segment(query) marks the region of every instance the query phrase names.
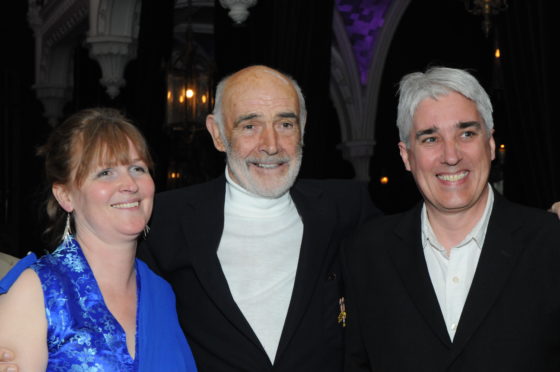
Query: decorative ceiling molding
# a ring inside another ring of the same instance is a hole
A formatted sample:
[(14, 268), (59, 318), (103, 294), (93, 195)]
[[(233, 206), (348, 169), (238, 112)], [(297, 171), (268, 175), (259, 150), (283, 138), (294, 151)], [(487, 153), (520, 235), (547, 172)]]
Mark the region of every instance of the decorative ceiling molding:
[(136, 56), (141, 6), (141, 0), (29, 0), (28, 21), (34, 33), (36, 57), (35, 64), (35, 88), (38, 99), (43, 103), (45, 116), (50, 125), (56, 125), (61, 117), (64, 106), (70, 99), (73, 85), (73, 52), (83, 41), (87, 33), (86, 42), (90, 49), (90, 56), (100, 64), (102, 73), (101, 84), (107, 88), (107, 93), (112, 99), (118, 95), (121, 87), (125, 85), (124, 72), (127, 63)]
[(246, 20), (249, 15), (249, 11), (247, 9), (257, 4), (257, 0), (220, 0), (220, 3), (223, 8), (230, 10), (228, 14), (236, 24), (241, 24)]
[(79, 42), (79, 36), (87, 27), (87, 13), (88, 0), (37, 1), (30, 0), (28, 10), (28, 21), (34, 33), (35, 41), (35, 83), (33, 87), (44, 108), (44, 115), (51, 126), (55, 126), (61, 117), (64, 106), (70, 99), (73, 85), (72, 67), (72, 54), (74, 46)]
[(86, 42), (90, 48), (90, 57), (98, 62), (101, 68), (102, 74), (100, 82), (106, 89), (107, 94), (113, 99), (120, 93), (120, 89), (126, 84), (124, 77), (124, 70), (129, 61), (136, 58), (141, 5), (141, 0), (91, 0), (90, 5), (90, 25)]

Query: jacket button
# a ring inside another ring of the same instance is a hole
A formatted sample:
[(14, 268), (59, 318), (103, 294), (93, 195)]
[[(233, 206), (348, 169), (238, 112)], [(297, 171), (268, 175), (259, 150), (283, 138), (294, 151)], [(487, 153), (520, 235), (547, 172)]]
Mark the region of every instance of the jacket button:
[(332, 272), (328, 274), (328, 280), (330, 281), (334, 281), (336, 278), (336, 273)]

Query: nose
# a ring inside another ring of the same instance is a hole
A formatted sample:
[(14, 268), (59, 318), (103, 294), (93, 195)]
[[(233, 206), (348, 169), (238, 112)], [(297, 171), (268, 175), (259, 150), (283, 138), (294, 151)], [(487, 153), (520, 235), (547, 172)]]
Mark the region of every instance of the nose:
[(120, 190), (122, 192), (127, 192), (134, 193), (138, 191), (139, 189), (137, 181), (132, 175), (127, 172), (121, 177)]
[(453, 166), (458, 164), (461, 160), (461, 155), (460, 150), (456, 141), (450, 140), (445, 141), (443, 151), (443, 157), (442, 162), (448, 165)]
[(259, 151), (265, 152), (268, 155), (273, 155), (278, 153), (278, 135), (274, 129), (275, 128), (265, 128), (261, 134), (259, 147)]

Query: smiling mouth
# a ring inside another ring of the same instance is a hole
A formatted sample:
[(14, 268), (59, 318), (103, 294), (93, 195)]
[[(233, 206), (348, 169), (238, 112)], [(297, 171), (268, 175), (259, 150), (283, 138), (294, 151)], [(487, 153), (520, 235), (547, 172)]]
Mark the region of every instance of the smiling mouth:
[(283, 163), (250, 163), (253, 165), (260, 168), (267, 169), (274, 169), (279, 167), (285, 164), (285, 163), (281, 162)]
[(121, 209), (131, 208), (138, 207), (140, 203), (139, 201), (135, 201), (137, 202), (121, 203), (111, 204), (111, 207)]
[(460, 173), (454, 174), (440, 174), (436, 175), (437, 178), (441, 180), (451, 182), (455, 182), (464, 179), (469, 173), (469, 171), (465, 171)]

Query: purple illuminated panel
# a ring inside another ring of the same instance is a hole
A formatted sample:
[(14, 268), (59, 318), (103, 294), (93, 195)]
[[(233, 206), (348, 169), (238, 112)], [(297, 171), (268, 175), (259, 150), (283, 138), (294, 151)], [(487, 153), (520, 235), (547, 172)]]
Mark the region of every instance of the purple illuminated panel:
[(354, 53), (360, 73), (360, 79), (363, 86), (367, 81), (367, 74), (372, 58), (377, 36), (384, 23), (384, 17), (391, 0), (336, 0), (336, 6), (344, 22)]

